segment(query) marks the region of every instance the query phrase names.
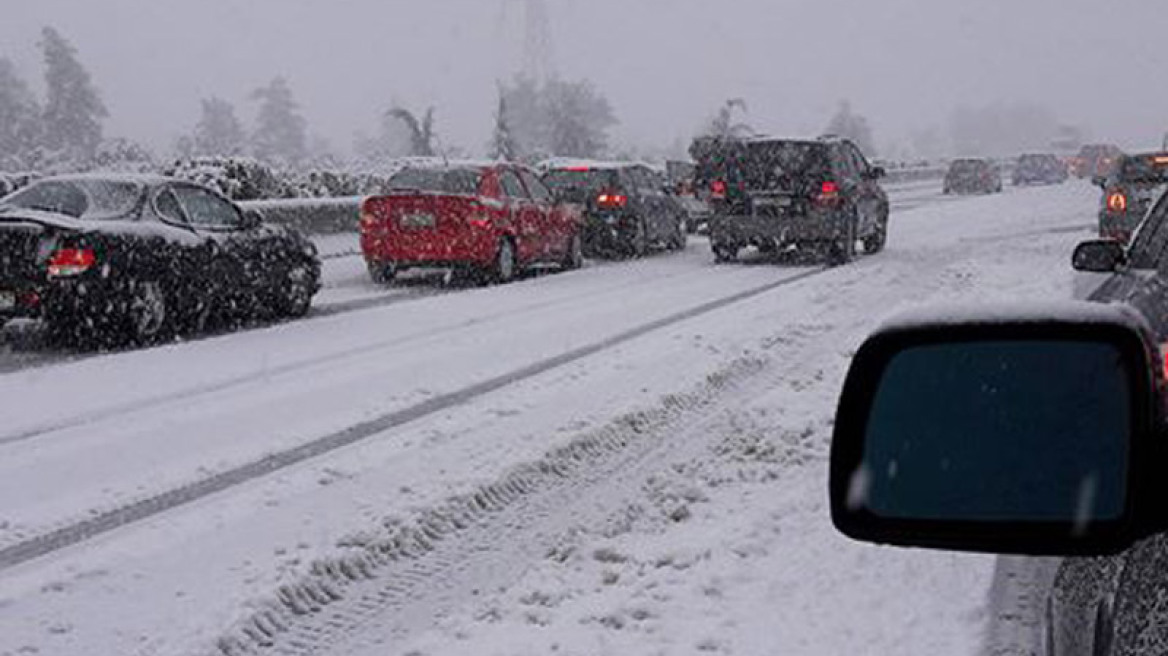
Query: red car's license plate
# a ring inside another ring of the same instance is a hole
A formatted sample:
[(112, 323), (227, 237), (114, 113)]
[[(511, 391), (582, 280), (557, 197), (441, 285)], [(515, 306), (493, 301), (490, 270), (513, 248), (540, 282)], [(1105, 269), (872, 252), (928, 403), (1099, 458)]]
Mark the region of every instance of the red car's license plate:
[(420, 214), (407, 214), (401, 217), (400, 222), (400, 226), (408, 228), (433, 228), (436, 224), (435, 217), (431, 214)]

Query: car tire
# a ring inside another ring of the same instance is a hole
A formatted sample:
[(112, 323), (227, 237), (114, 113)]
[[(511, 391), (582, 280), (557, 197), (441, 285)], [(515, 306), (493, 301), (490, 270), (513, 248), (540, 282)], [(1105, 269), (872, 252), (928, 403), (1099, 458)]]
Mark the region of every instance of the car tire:
[(132, 281), (128, 286), (124, 303), (123, 326), (122, 333), (126, 340), (134, 345), (147, 345), (160, 342), (164, 339), (172, 323), (167, 296), (162, 284), (156, 280)]
[(313, 298), (319, 286), (319, 266), (311, 261), (306, 260), (296, 263), (285, 272), (285, 277), (275, 290), (276, 300), (276, 311), (279, 316), (285, 318), (297, 318), (305, 316), (311, 308)]
[(827, 261), (829, 265), (834, 266), (846, 265), (855, 259), (856, 251), (856, 222), (854, 217), (848, 217), (842, 235), (828, 245)]
[(873, 254), (881, 252), (885, 246), (887, 238), (887, 226), (888, 220), (886, 214), (877, 224), (872, 234), (862, 240), (865, 254)]
[(728, 263), (737, 261), (739, 247), (734, 245), (721, 243), (712, 243), (712, 249), (716, 263)]
[(500, 240), (494, 261), (490, 267), (488, 281), (497, 284), (505, 284), (511, 282), (516, 277), (517, 263), (514, 245), (511, 239), (505, 238)]
[(562, 268), (566, 270), (574, 270), (582, 268), (584, 263), (583, 243), (581, 235), (575, 232), (570, 239), (565, 258), (562, 263)]
[(397, 269), (393, 264), (381, 262), (373, 263), (372, 262), (367, 265), (371, 280), (376, 284), (381, 285), (390, 284), (396, 277), (397, 273)]

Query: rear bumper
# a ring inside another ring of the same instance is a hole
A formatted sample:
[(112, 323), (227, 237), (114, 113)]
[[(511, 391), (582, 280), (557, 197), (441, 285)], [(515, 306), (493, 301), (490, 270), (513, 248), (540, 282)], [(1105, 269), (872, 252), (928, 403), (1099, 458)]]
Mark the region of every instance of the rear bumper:
[(736, 215), (716, 214), (710, 217), (708, 226), (711, 242), (744, 245), (768, 242), (778, 244), (835, 240), (844, 234), (849, 216), (836, 212), (816, 212), (809, 215), (779, 218), (748, 215)]
[(636, 233), (635, 216), (618, 213), (588, 214), (584, 220), (581, 230), (581, 238), (585, 251), (589, 253), (617, 250), (626, 250), (632, 246)]
[(501, 235), (493, 231), (469, 229), (456, 235), (441, 233), (426, 234), (422, 233), (387, 232), (381, 233), (363, 232), (361, 236), (362, 252), (368, 264), (392, 265), (398, 268), (466, 266), (486, 266), (493, 262)]

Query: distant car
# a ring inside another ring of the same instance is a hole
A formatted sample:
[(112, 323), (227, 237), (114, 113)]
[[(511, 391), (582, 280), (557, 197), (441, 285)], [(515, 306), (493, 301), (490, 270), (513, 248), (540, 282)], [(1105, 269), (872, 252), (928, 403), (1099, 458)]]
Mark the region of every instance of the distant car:
[(584, 223), (583, 234), (585, 252), (590, 255), (617, 254), (643, 256), (656, 246), (672, 250), (682, 250), (686, 247), (685, 210), (669, 192), (664, 176), (641, 164), (614, 162), (553, 162), (547, 165), (542, 179), (561, 201), (576, 204), (583, 208)]
[(53, 336), (70, 339), (149, 343), (181, 330), (198, 330), (213, 316), (263, 315), (298, 316), (306, 314), (319, 287), (320, 265), (314, 244), (297, 231), (283, 226), (265, 225), (257, 213), (244, 211), (209, 188), (168, 177), (93, 175), (45, 178), (0, 200), (0, 320), (21, 316), (43, 318)]
[(1075, 175), (1080, 178), (1087, 178), (1106, 177), (1110, 175), (1124, 153), (1116, 146), (1109, 144), (1090, 144), (1082, 147), (1077, 155), (1073, 160), (1073, 166)]
[(1101, 237), (1114, 239), (1126, 243), (1131, 237), (1152, 204), (1168, 186), (1168, 151), (1122, 156), (1109, 176), (1098, 176), (1092, 181), (1103, 189), (1099, 212), (1099, 233)]
[(1013, 172), (1012, 181), (1015, 186), (1040, 184), (1044, 185), (1064, 183), (1068, 177), (1067, 168), (1063, 161), (1053, 154), (1024, 154), (1018, 158)]
[(885, 245), (889, 212), (889, 200), (877, 181), (884, 175), (883, 169), (871, 166), (856, 146), (848, 140), (833, 138), (810, 140), (771, 138), (700, 138), (692, 144), (691, 153), (698, 165), (696, 184), (710, 204), (709, 236), (716, 262), (734, 261), (743, 247), (754, 246), (767, 253), (791, 247), (822, 253), (833, 264), (844, 264), (855, 258), (857, 241), (862, 241), (866, 253), (879, 252)]
[(1002, 177), (999, 169), (992, 161), (983, 159), (961, 159), (953, 161), (950, 165), (943, 182), (943, 194), (980, 194), (997, 193), (1002, 191)]
[(557, 202), (551, 190), (527, 167), (497, 162), (448, 162), (440, 160), (428, 163), (415, 162), (391, 176), (382, 194), (366, 198), (360, 206), (361, 247), (373, 281), (387, 283), (403, 270), (428, 267), (451, 268), (485, 281), (508, 282), (524, 268), (538, 264), (555, 264), (567, 269), (582, 267), (583, 255), (580, 212), (573, 206)]

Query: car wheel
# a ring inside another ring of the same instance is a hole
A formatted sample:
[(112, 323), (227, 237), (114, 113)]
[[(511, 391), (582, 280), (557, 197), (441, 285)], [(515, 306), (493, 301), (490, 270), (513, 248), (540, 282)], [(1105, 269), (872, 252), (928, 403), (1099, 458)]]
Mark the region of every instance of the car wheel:
[(853, 217), (848, 217), (846, 223), (843, 234), (829, 245), (828, 250), (828, 264), (832, 266), (838, 266), (847, 264), (854, 260), (856, 253), (856, 222)]
[(584, 263), (583, 244), (582, 239), (579, 233), (574, 233), (571, 238), (562, 265), (563, 269), (572, 270), (582, 268)]
[(490, 281), (495, 283), (502, 284), (508, 283), (514, 279), (516, 274), (517, 265), (513, 243), (510, 239), (504, 239), (500, 241), (494, 262), (491, 267), (490, 274)]
[(884, 218), (878, 222), (872, 234), (862, 240), (865, 254), (872, 254), (877, 253), (883, 250), (886, 242), (887, 234), (887, 217)]
[(638, 258), (643, 257), (648, 253), (649, 247), (649, 241), (647, 227), (643, 219), (638, 219), (635, 225), (635, 229), (631, 243), (631, 255)]
[(281, 317), (296, 318), (301, 317), (307, 314), (311, 307), (312, 301), (319, 284), (319, 268), (311, 262), (301, 261), (289, 269), (284, 280), (277, 293), (277, 312)]
[(396, 267), (392, 263), (378, 262), (371, 262), (366, 265), (371, 279), (375, 284), (383, 285), (391, 283), (395, 278), (398, 272)]
[(730, 244), (714, 243), (712, 247), (716, 263), (727, 263), (737, 261), (738, 247)]
[(170, 321), (166, 296), (161, 284), (156, 281), (135, 281), (128, 287), (124, 318), (125, 334), (134, 344), (143, 345), (160, 341), (164, 336)]

